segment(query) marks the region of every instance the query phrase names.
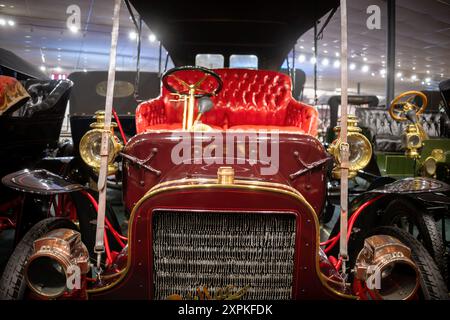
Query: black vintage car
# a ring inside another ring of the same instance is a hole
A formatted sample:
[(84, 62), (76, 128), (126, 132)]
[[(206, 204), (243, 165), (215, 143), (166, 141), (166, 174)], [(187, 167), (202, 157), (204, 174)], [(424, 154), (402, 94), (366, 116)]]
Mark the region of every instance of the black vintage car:
[[(75, 181), (81, 185), (86, 185), (97, 179), (96, 174), (80, 160), (78, 147), (81, 138), (89, 130), (95, 111), (103, 108), (106, 89), (107, 71), (75, 72), (70, 75), (68, 80), (51, 80), (42, 72), (11, 52), (0, 48), (1, 74), (23, 86), (24, 97), (0, 116), (0, 177), (3, 178), (0, 187), (0, 231), (7, 230), (15, 231), (15, 235), (5, 235), (6, 239), (14, 238), (12, 244), (2, 248), (5, 259), (31, 226), (42, 219), (50, 217), (70, 216), (75, 210), (74, 202), (83, 210), (90, 210), (89, 206), (84, 207), (85, 203), (73, 199), (77, 195), (67, 196), (57, 194), (78, 190), (78, 187), (66, 181)], [(114, 102), (115, 110), (125, 137), (131, 137), (136, 133), (134, 112), (139, 102), (158, 95), (160, 79), (158, 74), (153, 72), (140, 72), (138, 81), (136, 81), (136, 72), (128, 71), (116, 72), (117, 81)], [(69, 117), (72, 139), (60, 143), (60, 134), (68, 102), (70, 103)], [(38, 189), (37, 181), (41, 181), (40, 187), (47, 184), (44, 191)], [(121, 186), (112, 182), (117, 188)], [(58, 188), (61, 183), (64, 187)]]
[[(63, 155), (71, 153), (69, 144), (64, 145), (59, 142), (60, 134), (66, 109), (73, 83), (69, 80), (52, 80), (37, 68), (8, 50), (0, 49), (0, 80), (2, 100), (6, 104), (0, 116), (0, 176), (22, 169), (46, 168), (59, 173), (64, 163)], [(18, 230), (15, 235), (15, 242), (19, 240), (22, 234), (40, 217), (50, 215), (50, 199), (31, 195), (25, 196), (22, 192), (6, 187), (2, 184), (0, 188), (0, 233), (7, 229), (14, 229), (18, 221), (22, 219), (23, 230)], [(33, 205), (31, 210), (34, 214), (21, 215), (24, 202), (31, 204), (39, 202), (39, 205)]]

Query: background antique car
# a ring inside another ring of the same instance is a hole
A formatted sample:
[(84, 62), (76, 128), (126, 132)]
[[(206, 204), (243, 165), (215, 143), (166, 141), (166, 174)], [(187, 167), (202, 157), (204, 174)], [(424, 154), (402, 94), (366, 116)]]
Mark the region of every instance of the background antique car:
[[(82, 184), (98, 178), (95, 172), (81, 160), (78, 147), (81, 139), (86, 132), (90, 129), (90, 125), (95, 117), (95, 112), (104, 108), (108, 71), (93, 71), (91, 72), (75, 72), (69, 75), (69, 79), (74, 83), (72, 94), (70, 98), (70, 110), (69, 115), (72, 139), (74, 147), (73, 153), (74, 159), (71, 165), (77, 172), (68, 173), (67, 177)], [(152, 72), (116, 71), (116, 75), (115, 92), (113, 101), (114, 109), (119, 120), (126, 140), (136, 134), (135, 119), (134, 113), (137, 105), (141, 102), (157, 96), (159, 94), (160, 80), (158, 73)]]
[[(373, 208), (391, 194), (412, 193), (417, 184), (433, 191), (449, 191), (449, 186), (430, 180), (404, 180), (361, 195), (349, 213), (348, 229), (349, 261), (333, 252), (340, 238), (337, 233), (321, 241), (319, 220), (325, 205), (330, 156), (316, 137), (318, 116), (317, 109), (292, 98), (292, 81), (287, 75), (277, 72), (290, 48), (297, 38), (325, 13), (338, 7), (338, 1), (306, 3), (289, 2), (291, 12), (267, 10), (263, 6), (246, 11), (244, 22), (240, 12), (233, 9), (233, 1), (220, 10), (200, 0), (201, 11), (186, 3), (175, 6), (169, 2), (155, 4), (131, 1), (144, 20), (156, 31), (178, 67), (164, 73), (160, 96), (140, 104), (136, 111), (136, 133), (123, 147), (112, 126), (104, 129), (108, 114), (97, 113), (92, 128), (80, 140), (79, 152), (84, 161), (95, 170), (107, 169), (110, 175), (119, 170), (117, 160), (122, 160), (124, 208), (129, 213), (128, 236), (124, 236), (107, 210), (105, 236), (101, 238), (106, 254), (97, 266), (90, 264), (101, 251), (94, 233), (103, 213), (94, 197), (96, 188), (104, 189), (99, 178), (99, 185), (64, 184), (62, 178), (52, 176), (55, 192), (71, 191), (76, 215), (70, 219), (48, 219), (40, 221), (26, 234), (13, 253), (0, 281), (0, 296), (5, 299), (162, 299), (203, 298), (290, 299), (447, 299), (448, 292), (438, 268), (422, 244), (397, 227), (360, 226), (360, 222), (374, 217)], [(214, 69), (186, 66), (194, 63), (195, 53), (221, 52), (228, 62), (231, 53), (258, 54), (260, 70), (234, 68)], [(254, 145), (264, 144), (272, 154), (277, 150), (281, 156), (277, 171), (270, 175), (262, 174), (272, 163), (258, 159), (248, 158)], [(193, 161), (200, 150), (210, 161), (214, 150), (227, 150), (226, 163)], [(10, 177), (10, 182), (24, 188), (19, 177), (24, 173), (40, 191), (48, 180), (22, 172)], [(229, 132), (241, 142), (231, 155), (228, 141), (215, 138)], [(77, 267), (81, 275), (80, 287), (68, 288), (67, 281)], [(182, 143), (185, 161), (174, 163), (172, 153)], [(107, 153), (101, 154), (102, 136), (106, 136)], [(93, 225), (91, 211), (98, 212), (97, 224)], [(107, 159), (107, 168), (100, 165), (102, 157)], [(368, 157), (367, 148), (361, 156)]]
[[(2, 156), (0, 158), (0, 177), (21, 169), (46, 168), (60, 174), (65, 162), (55, 159), (71, 152), (68, 144), (59, 142), (61, 128), (72, 85), (70, 80), (51, 80), (37, 68), (8, 50), (0, 49), (0, 90), (2, 105), (6, 107), (0, 111), (0, 148)], [(15, 238), (15, 242), (19, 241), (21, 237), (35, 221), (47, 216), (51, 203), (51, 198), (28, 194), (26, 197), (23, 193), (0, 185), (0, 232), (14, 229), (19, 220), (21, 228), (16, 232), (15, 236), (5, 235), (5, 238)], [(10, 246), (2, 246), (2, 258), (8, 259)], [(25, 206), (33, 213), (22, 214)], [(14, 89), (7, 83), (11, 83), (17, 88), (21, 88), (20, 92)], [(21, 99), (10, 99), (7, 95), (15, 95)], [(1, 265), (7, 261), (0, 261)]]
[[(449, 93), (444, 90), (440, 93), (432, 92), (425, 92), (429, 105), (424, 114), (419, 117), (427, 137), (423, 142), (423, 147), (417, 148), (417, 157), (412, 157), (404, 154), (409, 152), (402, 144), (402, 135), (406, 136), (407, 123), (395, 121), (386, 110), (386, 106), (378, 106), (378, 99), (374, 96), (349, 96), (349, 102), (353, 107), (361, 131), (370, 141), (374, 151), (371, 160), (365, 168), (356, 173), (350, 193), (355, 199), (355, 205), (359, 204), (358, 196), (365, 192), (372, 190), (406, 177), (434, 177), (447, 183), (447, 169), (450, 159), (446, 159), (449, 141), (447, 136), (448, 116), (445, 106), (449, 104), (445, 97)], [(448, 192), (438, 190), (429, 194), (424, 194), (427, 188), (423, 185), (423, 190), (397, 193), (385, 198), (374, 207), (384, 213), (368, 221), (365, 227), (377, 225), (395, 225), (410, 233), (424, 245), (435, 260), (445, 278), (448, 279), (449, 261), (449, 209)], [(330, 176), (330, 183), (328, 203), (322, 220), (325, 224), (332, 219), (339, 202), (338, 190), (339, 182)], [(333, 127), (336, 126), (340, 96), (335, 96), (328, 99), (328, 107), (322, 113)], [(415, 95), (421, 93), (412, 93), (408, 95), (420, 106), (423, 101)], [(329, 129), (327, 136), (333, 139), (335, 134)], [(449, 81), (444, 81), (441, 85), (442, 90)], [(437, 153), (441, 154), (440, 159), (435, 159)]]

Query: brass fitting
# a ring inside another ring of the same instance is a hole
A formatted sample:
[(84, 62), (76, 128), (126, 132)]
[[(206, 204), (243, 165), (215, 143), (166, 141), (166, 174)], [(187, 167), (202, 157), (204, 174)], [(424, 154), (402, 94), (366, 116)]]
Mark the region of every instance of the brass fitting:
[(85, 275), (89, 270), (89, 253), (86, 247), (82, 242), (80, 233), (71, 229), (55, 229), (34, 242), (34, 251), (27, 263), (25, 271), (28, 286), (33, 292), (41, 297), (48, 299), (54, 299), (73, 289), (67, 287), (68, 278), (72, 275), (72, 270), (79, 270), (79, 275)]
[[(91, 128), (96, 129), (104, 129), (105, 121), (105, 112), (103, 111), (96, 111), (93, 118), (94, 119), (97, 121), (92, 123), (90, 125)], [(110, 129), (113, 134), (114, 132), (114, 128), (116, 128), (118, 123), (112, 122), (111, 123)]]
[(387, 300), (403, 300), (408, 299), (415, 294), (419, 286), (419, 272), (417, 266), (411, 259), (411, 250), (405, 245), (397, 239), (388, 235), (375, 235), (365, 239), (363, 248), (359, 253), (356, 260), (355, 269), (355, 275), (356, 279), (365, 283), (368, 289), (375, 291), (378, 295)]
[(234, 182), (234, 174), (235, 176), (234, 169), (231, 167), (219, 167), (218, 172), (217, 170), (218, 184), (233, 184)]

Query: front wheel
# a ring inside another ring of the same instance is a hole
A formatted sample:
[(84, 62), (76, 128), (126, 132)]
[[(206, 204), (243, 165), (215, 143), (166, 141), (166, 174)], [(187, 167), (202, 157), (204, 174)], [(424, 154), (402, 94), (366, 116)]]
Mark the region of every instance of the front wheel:
[(383, 225), (395, 226), (407, 232), (420, 242), (421, 242), (428, 251), (438, 266), (445, 280), (448, 280), (448, 270), (446, 255), (446, 248), (439, 229), (438, 224), (433, 214), (431, 214), (410, 202), (402, 199), (392, 201), (387, 207), (383, 219)]

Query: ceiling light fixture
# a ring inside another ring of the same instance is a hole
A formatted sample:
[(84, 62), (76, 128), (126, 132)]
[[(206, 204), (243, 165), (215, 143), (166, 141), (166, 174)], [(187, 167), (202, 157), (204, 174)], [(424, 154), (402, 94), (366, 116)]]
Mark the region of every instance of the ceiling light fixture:
[(334, 69), (335, 68), (339, 68), (340, 64), (340, 61), (339, 60), (335, 60), (333, 64)]
[(326, 58), (322, 60), (322, 65), (324, 66), (328, 66), (329, 64), (329, 60)]
[(0, 26), (5, 26), (6, 24), (6, 20), (2, 19), (0, 19)]
[(368, 65), (364, 65), (361, 70), (363, 70), (361, 71), (365, 73), (369, 71), (369, 66)]
[(8, 25), (10, 26), (14, 26), (15, 25), (15, 21), (11, 20), (8, 20)]
[(412, 81), (416, 81), (417, 80), (417, 76), (416, 75), (412, 75), (411, 78)]
[(402, 77), (402, 73), (401, 72), (397, 72), (397, 74), (396, 74), (398, 78)]
[(305, 55), (301, 54), (300, 56), (299, 54), (298, 61), (300, 62), (304, 62), (306, 59)]
[(351, 63), (349, 66), (350, 70), (355, 70), (356, 68), (356, 64), (355, 63)]
[(41, 65), (40, 68), (41, 71), (46, 71), (46, 67), (43, 65)]
[(431, 82), (431, 78), (429, 77), (428, 76), (425, 80), (425, 82), (430, 83)]
[(132, 31), (129, 33), (129, 39), (134, 40), (136, 40), (137, 36), (136, 32)]
[(317, 63), (316, 62), (316, 58), (314, 57), (313, 57), (310, 59), (310, 63), (313, 64)]
[(151, 42), (155, 42), (156, 40), (156, 36), (154, 34), (150, 34), (149, 37), (149, 41)]
[(79, 29), (75, 26), (70, 26), (69, 29), (72, 33), (77, 33)]

